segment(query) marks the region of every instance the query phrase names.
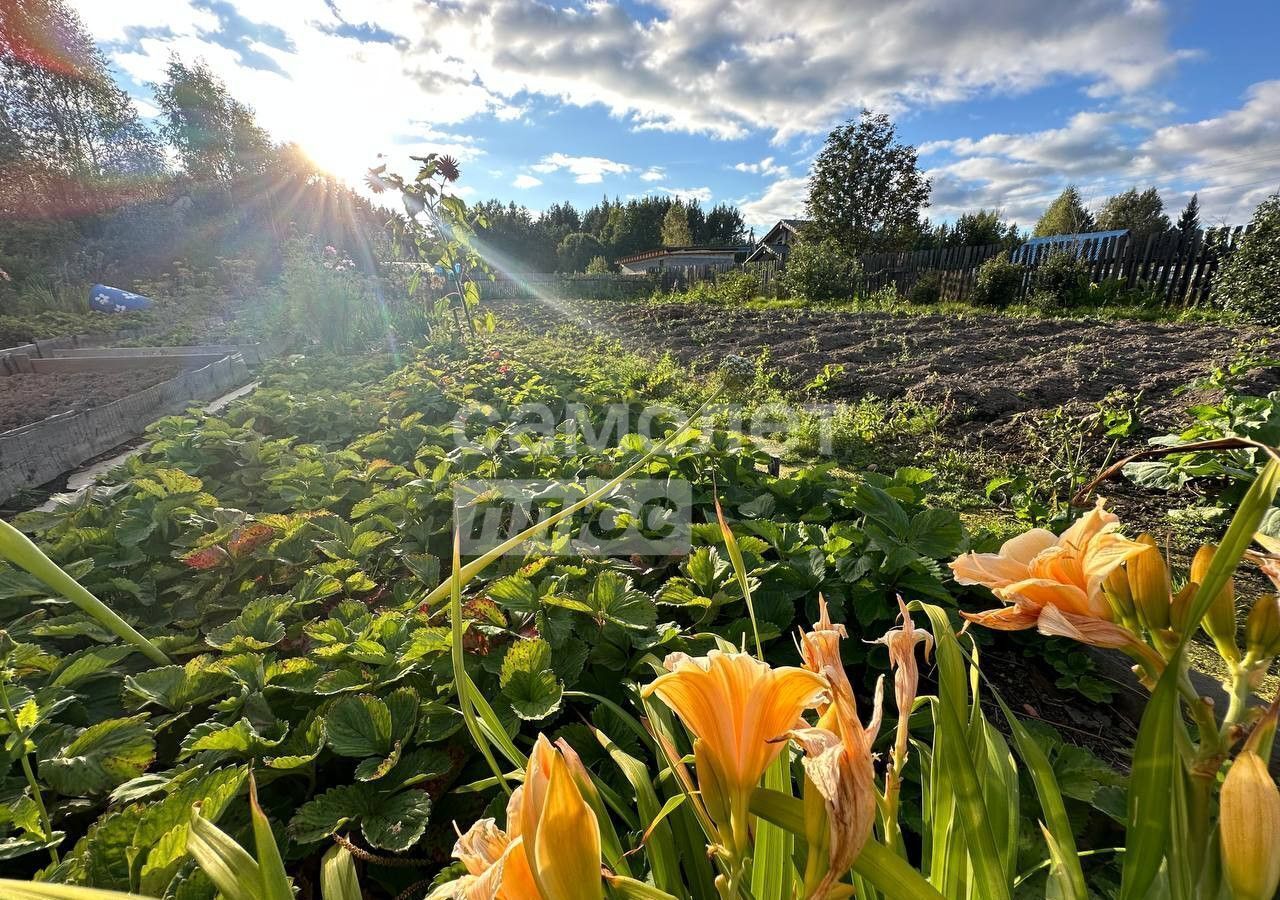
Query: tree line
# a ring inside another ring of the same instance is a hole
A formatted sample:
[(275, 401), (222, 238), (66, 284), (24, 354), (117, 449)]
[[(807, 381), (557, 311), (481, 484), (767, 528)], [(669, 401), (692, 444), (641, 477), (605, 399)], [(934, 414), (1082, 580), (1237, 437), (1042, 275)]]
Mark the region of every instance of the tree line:
[(704, 211), (698, 202), (663, 196), (645, 196), (624, 201), (605, 197), (582, 212), (568, 202), (555, 203), (538, 215), (523, 206), (495, 199), (476, 204), (483, 221), (477, 230), (481, 241), (500, 267), (518, 271), (609, 271), (621, 257), (661, 247), (700, 246), (743, 246), (749, 241), (742, 215), (736, 207), (722, 203)]

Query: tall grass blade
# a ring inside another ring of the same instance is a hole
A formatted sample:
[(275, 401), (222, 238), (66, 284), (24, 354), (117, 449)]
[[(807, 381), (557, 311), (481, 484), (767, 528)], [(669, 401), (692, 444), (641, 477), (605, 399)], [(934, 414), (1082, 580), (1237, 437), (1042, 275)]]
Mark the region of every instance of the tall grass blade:
[(660, 802), (646, 765), (620, 748), (608, 735), (593, 727), (592, 732), (627, 780), (635, 794), (636, 806), (644, 836), (646, 851), (655, 884), (660, 888), (679, 897), (687, 896), (681, 883), (679, 863), (670, 827), (663, 819), (664, 806)]
[(732, 530), (726, 522), (718, 496), (713, 494), (714, 506), (720, 530), (748, 611), (753, 633), (757, 659), (764, 660), (762, 645), (747, 572), (741, 551)]
[(249, 780), (249, 796), (251, 811), (252, 829), (263, 891), (262, 900), (293, 900), (293, 891), (274, 835), (269, 821), (258, 803), (255, 779), (250, 771)]
[[(751, 894), (757, 900), (790, 900), (796, 878), (792, 860), (793, 839), (791, 833), (769, 821), (757, 821), (751, 878)], [(793, 790), (790, 774), (789, 755), (785, 750), (766, 771), (763, 781), (765, 788), (788, 794)]]
[(120, 638), (135, 646), (152, 661), (166, 666), (171, 662), (164, 653), (52, 561), (28, 537), (8, 523), (0, 519), (0, 556), (37, 578), (57, 593), (71, 601), (84, 612)]
[(334, 845), (322, 858), (320, 875), (322, 900), (363, 900), (363, 896), (359, 883), (353, 857), (345, 847)]
[(144, 900), (141, 895), (84, 887), (0, 879), (0, 898), (7, 900)]
[[(1007, 900), (1010, 896), (1010, 878), (996, 842), (979, 776), (964, 724), (969, 715), (968, 692), (961, 649), (944, 609), (928, 604), (920, 604), (932, 623), (940, 677), (938, 696), (932, 703), (935, 721), (934, 791), (941, 786), (952, 796), (954, 804), (953, 815), (963, 835), (974, 886), (974, 896), (987, 900)], [(955, 861), (949, 858), (947, 865), (952, 867)], [(949, 876), (947, 883), (954, 884)]]
[(267, 894), (259, 865), (246, 850), (227, 834), (201, 815), (198, 808), (193, 809), (186, 849), (226, 900), (265, 900)]
[[(499, 785), (508, 796), (513, 792), (507, 781), (506, 773), (499, 767), (490, 747), (491, 736), (486, 733), (472, 704), (472, 696), (476, 693), (465, 667), (465, 658), (463, 650), (463, 613), (461, 601), (462, 574), (459, 563), (460, 551), (460, 536), (455, 530), (453, 550), (453, 569), (448, 584), (451, 591), (451, 657), (455, 684), (461, 715), (473, 742), (498, 780)], [(514, 763), (522, 769), (527, 765), (527, 758), (517, 751)], [(505, 735), (499, 724), (499, 731)]]
[(1176, 659), (1164, 671), (1144, 712), (1134, 750), (1128, 793), (1128, 814), (1125, 857), (1122, 871), (1121, 900), (1143, 900), (1160, 870), (1169, 841), (1173, 780), (1181, 765), (1175, 745), (1176, 726), (1179, 715), (1178, 674), (1179, 664)]
[(1056, 851), (1057, 881), (1060, 885), (1060, 896), (1065, 900), (1089, 900), (1084, 873), (1080, 865), (1072, 828), (1061, 792), (1049, 760), (1031, 734), (1014, 715), (1002, 698), (993, 691), (994, 696), (1008, 724), (1019, 753), (1033, 782), (1045, 821), (1041, 827), (1049, 844), (1051, 855)]

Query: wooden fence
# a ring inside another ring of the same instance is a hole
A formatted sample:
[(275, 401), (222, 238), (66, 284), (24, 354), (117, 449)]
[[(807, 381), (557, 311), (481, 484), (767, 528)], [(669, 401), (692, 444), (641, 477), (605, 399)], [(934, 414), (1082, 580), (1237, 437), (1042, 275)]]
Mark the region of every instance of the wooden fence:
[[(1023, 275), (1017, 301), (1027, 300), (1035, 289), (1035, 272), (1054, 252), (1071, 252), (1084, 262), (1090, 283), (1113, 281), (1131, 289), (1140, 286), (1162, 296), (1166, 304), (1185, 307), (1208, 305), (1212, 299), (1213, 278), (1223, 260), (1237, 248), (1247, 226), (1217, 228), (1187, 236), (1177, 231), (1137, 235), (1130, 234), (1015, 247), (999, 244), (864, 255), (858, 258), (863, 270), (862, 292), (869, 294), (891, 285), (900, 295), (907, 295), (924, 275), (937, 272), (939, 299), (964, 302), (972, 294), (981, 265), (992, 257), (1001, 256), (1023, 264)], [(744, 268), (687, 267), (667, 269), (655, 277), (663, 291), (684, 290), (704, 280), (716, 284)], [(782, 268), (777, 262), (755, 263), (748, 267), (760, 280), (759, 292), (770, 297), (775, 291)]]
[(1208, 305), (1211, 300), (1213, 277), (1222, 261), (1236, 249), (1247, 230), (1245, 226), (1219, 228), (1187, 236), (1177, 231), (1139, 235), (1130, 234), (1010, 249), (999, 244), (897, 253), (869, 254), (860, 258), (864, 272), (864, 289), (869, 293), (892, 284), (900, 294), (907, 294), (924, 274), (938, 272), (941, 299), (964, 301), (972, 292), (981, 263), (1000, 254), (1024, 264), (1025, 270), (1018, 300), (1026, 299), (1034, 290), (1035, 270), (1055, 252), (1070, 251), (1084, 262), (1091, 283), (1114, 281), (1130, 288), (1141, 286), (1163, 297), (1167, 304), (1178, 306)]

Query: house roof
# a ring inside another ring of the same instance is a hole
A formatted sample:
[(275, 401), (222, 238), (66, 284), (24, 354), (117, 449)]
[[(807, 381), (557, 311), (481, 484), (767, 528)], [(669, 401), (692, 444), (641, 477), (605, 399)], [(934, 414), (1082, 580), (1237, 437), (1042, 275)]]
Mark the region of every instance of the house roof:
[(667, 247), (649, 250), (617, 259), (618, 264), (624, 264), (671, 256), (694, 255), (732, 255), (742, 252), (745, 248), (734, 246), (712, 246), (708, 247), (689, 246)]
[(782, 258), (770, 245), (775, 242), (784, 230), (796, 235), (805, 227), (811, 224), (811, 220), (791, 218), (785, 218), (779, 220), (764, 236), (750, 253), (744, 262), (757, 262), (767, 255), (776, 258)]

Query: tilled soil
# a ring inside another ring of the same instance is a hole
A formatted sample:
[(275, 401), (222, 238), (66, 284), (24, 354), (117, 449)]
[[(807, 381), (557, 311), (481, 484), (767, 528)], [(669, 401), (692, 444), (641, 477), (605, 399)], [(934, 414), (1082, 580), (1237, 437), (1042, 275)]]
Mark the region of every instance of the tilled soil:
[(115, 401), (173, 377), (179, 369), (170, 365), (135, 368), (125, 372), (99, 372), (52, 374), (19, 374), (0, 377), (0, 433), (43, 420), (57, 414), (87, 410)]
[[(727, 353), (751, 357), (768, 348), (772, 365), (802, 385), (831, 363), (845, 366), (823, 395), (828, 399), (856, 399), (870, 395), (886, 399), (911, 398), (943, 406), (946, 430), (996, 437), (1016, 414), (1098, 402), (1117, 388), (1140, 394), (1148, 415), (1143, 428), (1160, 430), (1172, 426), (1189, 399), (1173, 392), (1208, 373), (1213, 365), (1231, 362), (1241, 350), (1269, 335), (1261, 329), (1196, 324), (1125, 321), (1021, 319), (998, 316), (956, 318), (937, 315), (910, 316), (801, 309), (743, 309), (694, 304), (601, 303), (556, 309), (525, 301), (508, 309), (511, 317), (537, 328), (568, 322), (614, 336), (631, 349), (672, 352), (682, 363), (716, 365)], [(1280, 378), (1273, 369), (1256, 372), (1246, 390), (1265, 392), (1280, 387)]]

